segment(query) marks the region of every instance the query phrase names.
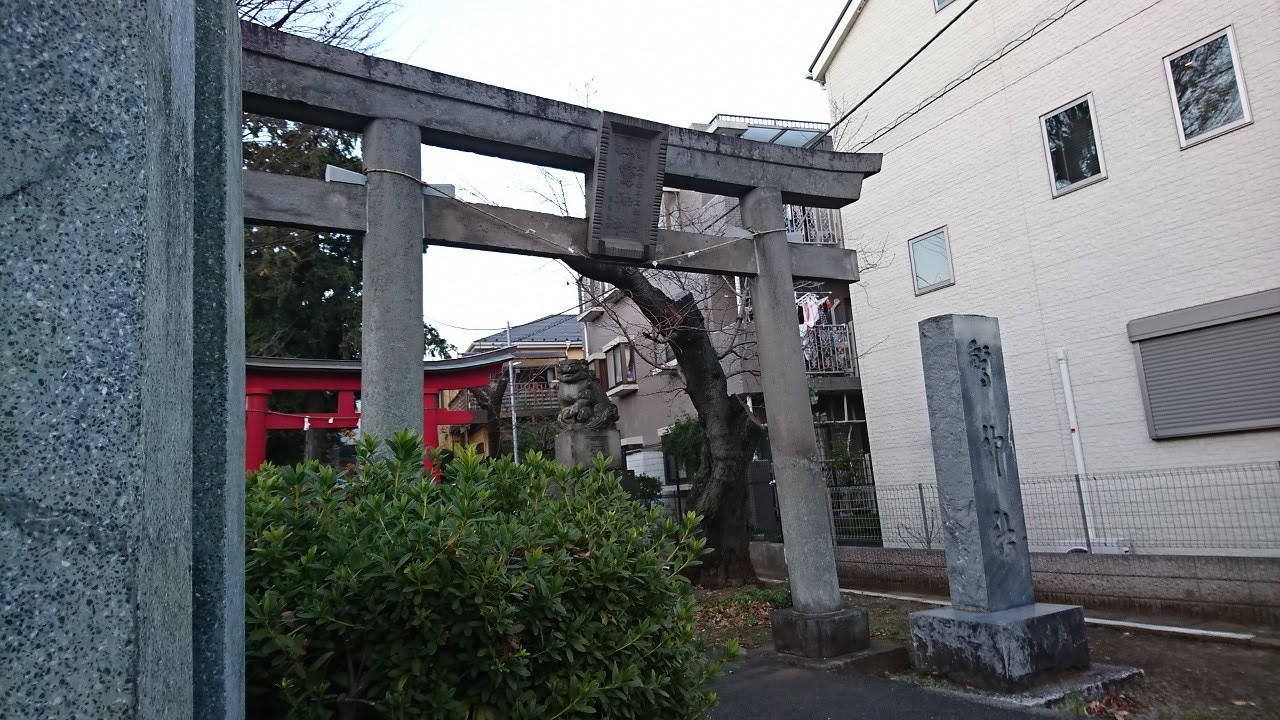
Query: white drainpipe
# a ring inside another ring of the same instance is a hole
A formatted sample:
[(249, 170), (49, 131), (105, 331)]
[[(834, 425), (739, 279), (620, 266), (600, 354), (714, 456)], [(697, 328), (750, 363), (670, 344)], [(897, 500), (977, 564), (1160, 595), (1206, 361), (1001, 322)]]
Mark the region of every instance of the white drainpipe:
[(1090, 551), (1095, 543), (1092, 509), (1087, 490), (1087, 474), (1069, 373), (1068, 363), (1065, 348), (1060, 348), (1057, 353), (1057, 357), (1068, 418), (1078, 480), (1086, 535)]

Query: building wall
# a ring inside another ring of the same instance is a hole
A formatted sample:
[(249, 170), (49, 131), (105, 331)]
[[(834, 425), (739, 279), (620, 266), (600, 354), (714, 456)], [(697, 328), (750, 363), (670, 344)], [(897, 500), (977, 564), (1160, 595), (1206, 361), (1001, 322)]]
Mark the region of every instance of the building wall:
[[(1228, 0), (1212, 4), (1191, 0), (1120, 0), (1085, 4), (884, 134), (878, 132), (1062, 6), (1062, 2), (1013, 1), (978, 5), (850, 119), (838, 136), (841, 149), (884, 153), (883, 172), (866, 180), (861, 200), (846, 210), (844, 224), (848, 245), (869, 254), (882, 250), (879, 266), (866, 272), (853, 293), (868, 423), (878, 485), (932, 480), (933, 468), (917, 329), (918, 320), (945, 313), (977, 313), (1000, 318), (1020, 467), (1024, 475), (1075, 471), (1056, 355), (1066, 349), (1086, 459), (1091, 470), (1181, 466), (1277, 459), (1280, 432), (1272, 430), (1153, 442), (1148, 436), (1134, 355), (1125, 324), (1136, 318), (1280, 286), (1280, 154), (1273, 145), (1280, 134), (1280, 4), (1263, 0)], [(1229, 25), (1234, 27), (1253, 124), (1181, 151), (1161, 58)], [(828, 70), (828, 88), (835, 101), (862, 97), (967, 3), (959, 0), (936, 16), (929, 0), (871, 0)], [(1039, 123), (1040, 115), (1092, 92), (1108, 179), (1052, 199)], [(949, 233), (956, 285), (915, 297), (907, 251), (908, 240), (945, 225)]]
[[(654, 446), (660, 443), (660, 430), (694, 413), (678, 374), (669, 368), (656, 368), (648, 360), (656, 351), (651, 343), (646, 343), (634, 354), (637, 391), (626, 395), (616, 395), (610, 398), (618, 408), (620, 416), (618, 427), (624, 442), (629, 445)], [(593, 360), (603, 359), (604, 348), (613, 341), (630, 337), (639, 346), (643, 340), (642, 334), (649, 326), (635, 306), (627, 299), (610, 304), (609, 313), (592, 322), (585, 323), (588, 357)], [(662, 478), (660, 461), (657, 473), (643, 473)]]

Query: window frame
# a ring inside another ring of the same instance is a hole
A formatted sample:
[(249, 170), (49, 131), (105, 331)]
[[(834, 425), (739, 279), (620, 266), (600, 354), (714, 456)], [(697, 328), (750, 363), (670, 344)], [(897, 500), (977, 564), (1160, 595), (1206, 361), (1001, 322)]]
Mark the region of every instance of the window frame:
[[(611, 390), (621, 386), (633, 385), (637, 382), (634, 353), (629, 343), (625, 342), (618, 342), (613, 344), (605, 351), (606, 383), (606, 390)], [(614, 356), (618, 356), (619, 378), (615, 383), (614, 372)]]
[[(1044, 149), (1051, 192), (1051, 197), (1056, 198), (1107, 179), (1108, 175), (1101, 140), (1097, 113), (1093, 93), (1089, 92), (1040, 116), (1039, 121), (1040, 132)], [(1095, 175), (1059, 188), (1057, 186), (1049, 140), (1046, 120), (1080, 104), (1082, 101), (1088, 104), (1094, 143), (1099, 165), (1099, 173)]]
[[(916, 236), (908, 240), (908, 255), (911, 272), (910, 280), (916, 297), (955, 285), (956, 281), (954, 267), (953, 255), (951, 247), (948, 226), (945, 225)], [(946, 255), (948, 266), (949, 277), (947, 281), (922, 288), (918, 286), (914, 247), (915, 243), (933, 236), (941, 232), (946, 244)]]
[[(1181, 149), (1186, 149), (1253, 123), (1253, 119), (1250, 108), (1236, 41), (1232, 24), (1208, 35), (1186, 46), (1164, 56), (1162, 64), (1168, 87)], [(1237, 91), (1240, 97), (1243, 114), (1241, 119), (1199, 135), (1192, 139), (1186, 137), (1171, 66), (1171, 60), (1226, 35), (1231, 56)]]
[(935, 13), (939, 12), (949, 6), (954, 0), (933, 0), (934, 5), (935, 9)]

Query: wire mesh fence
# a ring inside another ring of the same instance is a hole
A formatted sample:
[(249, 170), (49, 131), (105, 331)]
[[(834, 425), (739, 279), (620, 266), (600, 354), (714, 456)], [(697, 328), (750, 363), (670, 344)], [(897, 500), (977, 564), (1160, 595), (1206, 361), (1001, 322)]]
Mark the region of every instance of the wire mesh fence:
[[(1280, 461), (1150, 470), (1022, 477), (1021, 486), (1028, 541), (1032, 551), (1212, 555), (1280, 555)], [(941, 524), (936, 485), (933, 481), (902, 485), (830, 487), (833, 530), (837, 543), (932, 549), (941, 549)]]

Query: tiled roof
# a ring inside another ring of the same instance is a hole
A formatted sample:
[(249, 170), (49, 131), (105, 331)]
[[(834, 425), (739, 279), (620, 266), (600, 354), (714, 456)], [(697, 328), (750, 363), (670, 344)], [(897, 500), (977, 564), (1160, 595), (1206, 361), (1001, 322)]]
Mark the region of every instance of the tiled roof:
[[(562, 343), (567, 342), (582, 343), (582, 327), (573, 314), (552, 315), (511, 328), (511, 344), (516, 345), (523, 343)], [(507, 344), (505, 330), (480, 338), (472, 343), (472, 347), (494, 345), (503, 346)]]

